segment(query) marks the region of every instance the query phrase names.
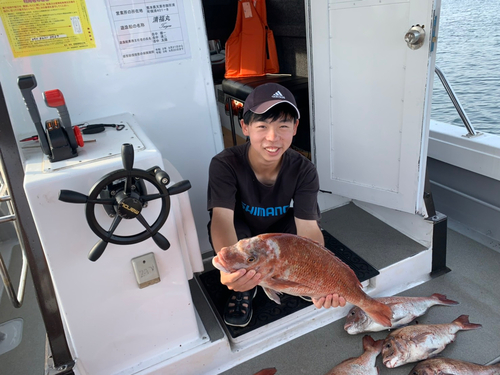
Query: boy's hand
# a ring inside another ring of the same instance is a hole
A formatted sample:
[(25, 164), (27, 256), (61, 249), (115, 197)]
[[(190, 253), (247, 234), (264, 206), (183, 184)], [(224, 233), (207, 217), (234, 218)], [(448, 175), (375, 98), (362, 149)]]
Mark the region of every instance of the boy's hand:
[(343, 307), (346, 305), (346, 301), (344, 297), (340, 296), (337, 294), (331, 294), (324, 297), (319, 298), (321, 299), (317, 299), (313, 298), (312, 300), (315, 306), (315, 307), (319, 309), (323, 307), (326, 308), (334, 307), (335, 308), (340, 307), (338, 306)]
[(256, 272), (255, 270), (251, 270), (247, 272), (245, 269), (241, 269), (235, 272), (229, 273), (221, 272), (221, 283), (226, 286), (231, 290), (239, 292), (247, 291), (253, 288), (258, 284), (260, 280), (261, 274)]

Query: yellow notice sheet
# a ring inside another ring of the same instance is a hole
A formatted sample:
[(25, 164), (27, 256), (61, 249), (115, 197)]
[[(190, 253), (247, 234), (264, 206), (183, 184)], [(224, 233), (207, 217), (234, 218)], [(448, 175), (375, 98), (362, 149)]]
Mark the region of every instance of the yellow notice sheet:
[(36, 55), (70, 51), (91, 48), (95, 48), (95, 42), (84, 0), (0, 0), (0, 14), (13, 54), (15, 58)]

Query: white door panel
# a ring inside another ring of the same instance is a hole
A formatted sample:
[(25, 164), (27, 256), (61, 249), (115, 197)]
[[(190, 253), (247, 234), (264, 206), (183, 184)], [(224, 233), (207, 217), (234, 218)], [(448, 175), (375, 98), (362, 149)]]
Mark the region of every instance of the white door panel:
[[(418, 211), (421, 187), (423, 183), (421, 162), (428, 129), (425, 101), (434, 68), (429, 46), (433, 13), (433, 0), (389, 1), (358, 1), (360, 2), (320, 1), (311, 3), (310, 14), (314, 21), (311, 25), (312, 110), (315, 133), (315, 160), (320, 175), (321, 189), (343, 196), (412, 213)], [(426, 32), (424, 45), (418, 50), (409, 49), (403, 37), (411, 26), (417, 24), (423, 25)]]

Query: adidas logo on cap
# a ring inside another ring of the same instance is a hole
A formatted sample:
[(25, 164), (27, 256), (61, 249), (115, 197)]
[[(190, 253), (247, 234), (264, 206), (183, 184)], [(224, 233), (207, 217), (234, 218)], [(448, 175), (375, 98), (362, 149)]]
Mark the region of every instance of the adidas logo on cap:
[(279, 91), (277, 91), (270, 97), (277, 99), (286, 99), (284, 95)]

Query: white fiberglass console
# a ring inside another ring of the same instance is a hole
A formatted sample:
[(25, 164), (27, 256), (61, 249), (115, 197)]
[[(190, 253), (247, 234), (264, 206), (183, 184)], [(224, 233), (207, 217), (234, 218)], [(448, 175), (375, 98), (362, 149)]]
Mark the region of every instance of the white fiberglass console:
[[(78, 156), (58, 162), (50, 162), (40, 149), (32, 148), (24, 150), (25, 166), (25, 190), (49, 266), (69, 344), (76, 362), (75, 372), (81, 374), (132, 374), (153, 366), (203, 342), (188, 283), (194, 272), (202, 272), (202, 262), (195, 228), (185, 184), (182, 189), (175, 188), (182, 180), (173, 166), (161, 157), (160, 153), (142, 131), (131, 114), (124, 114), (93, 121), (93, 123), (124, 124), (124, 129), (107, 128), (104, 132), (86, 135), (86, 139), (96, 139), (79, 149)], [(156, 180), (162, 189), (155, 187), (153, 166), (167, 173)], [(97, 222), (101, 235), (96, 234), (89, 226), (88, 217)], [(158, 217), (165, 214), (166, 209), (168, 214), (164, 225), (158, 230)], [(80, 194), (69, 193), (64, 202), (59, 199), (61, 190), (69, 190)], [(122, 157), (122, 147), (125, 143), (133, 156)], [(145, 174), (153, 176), (151, 181), (136, 179)], [(116, 244), (113, 238), (132, 243), (122, 245)], [(127, 171), (140, 171), (127, 178)], [(108, 204), (96, 203), (99, 199), (107, 199)], [(168, 188), (170, 195), (166, 201), (164, 193)], [(143, 202), (138, 206), (132, 205), (139, 200)], [(117, 211), (124, 208), (126, 212), (122, 214)], [(119, 196), (126, 199), (115, 200)]]

